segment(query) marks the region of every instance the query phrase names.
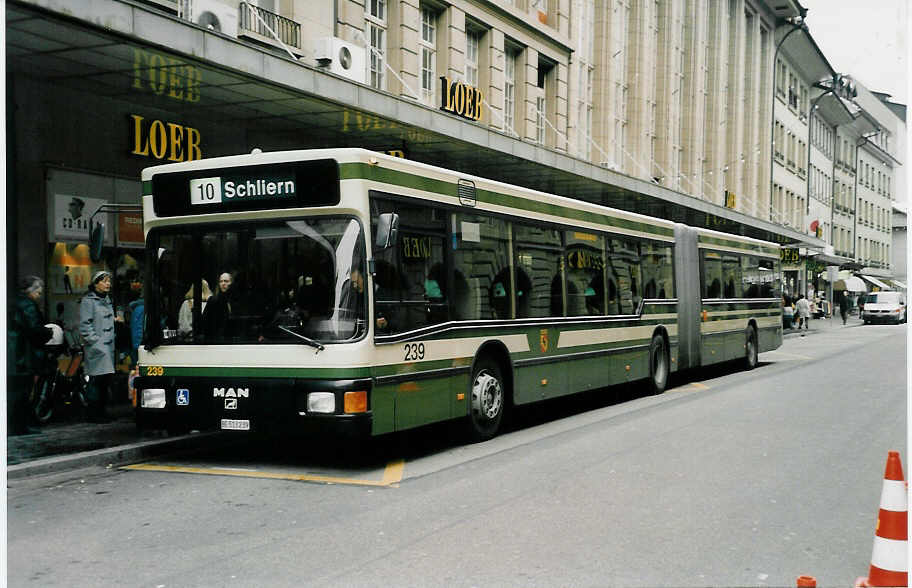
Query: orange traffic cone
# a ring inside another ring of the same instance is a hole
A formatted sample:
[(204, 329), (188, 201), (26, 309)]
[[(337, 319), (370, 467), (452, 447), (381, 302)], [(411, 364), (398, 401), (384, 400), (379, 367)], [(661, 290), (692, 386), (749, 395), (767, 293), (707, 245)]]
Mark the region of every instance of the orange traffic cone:
[(796, 578), (796, 588), (816, 588), (816, 578), (813, 576), (803, 575)]
[(856, 582), (856, 587), (908, 587), (908, 565), (907, 552), (908, 544), (907, 519), (908, 501), (900, 458), (898, 451), (889, 451), (886, 468), (869, 574), (869, 578), (859, 578)]

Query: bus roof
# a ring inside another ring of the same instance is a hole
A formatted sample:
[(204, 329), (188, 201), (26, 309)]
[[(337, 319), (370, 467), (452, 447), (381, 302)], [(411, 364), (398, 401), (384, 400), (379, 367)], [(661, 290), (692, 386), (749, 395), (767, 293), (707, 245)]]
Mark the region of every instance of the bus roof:
[[(245, 166), (275, 164), (332, 158), (349, 171), (342, 174), (342, 179), (365, 179), (406, 186), (428, 191), (428, 182), (422, 180), (429, 178), (445, 183), (445, 189), (436, 191), (441, 195), (457, 196), (457, 182), (471, 182), (485, 209), (514, 208), (519, 204), (517, 198), (538, 204), (534, 206), (524, 205), (517, 206), (527, 212), (547, 216), (550, 210), (556, 216), (566, 218), (568, 211), (573, 211), (581, 225), (599, 226), (608, 217), (639, 228), (659, 239), (672, 240), (675, 223), (668, 220), (613, 208), (586, 201), (538, 191), (456, 171), (361, 148), (331, 148), (248, 153), (154, 166), (143, 169), (142, 178), (145, 195), (152, 191), (147, 186), (155, 175)], [(742, 236), (697, 227), (700, 246), (745, 250), (762, 249), (770, 256), (773, 248), (778, 249), (776, 244)], [(377, 169), (398, 172), (398, 175), (371, 173)], [(592, 215), (591, 220), (585, 215)]]

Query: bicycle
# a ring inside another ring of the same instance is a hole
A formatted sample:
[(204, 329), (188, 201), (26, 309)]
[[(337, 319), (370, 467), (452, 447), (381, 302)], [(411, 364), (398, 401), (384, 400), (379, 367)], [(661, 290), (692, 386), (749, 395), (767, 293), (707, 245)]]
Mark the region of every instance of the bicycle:
[(69, 410), (76, 409), (82, 412), (88, 405), (86, 391), (89, 378), (85, 374), (83, 364), (83, 349), (77, 342), (76, 336), (65, 331), (63, 343), (59, 345), (47, 345), (48, 353), (44, 372), (38, 376), (32, 396), (32, 410), (37, 421), (42, 424), (49, 422), (56, 411), (59, 415), (61, 407)]

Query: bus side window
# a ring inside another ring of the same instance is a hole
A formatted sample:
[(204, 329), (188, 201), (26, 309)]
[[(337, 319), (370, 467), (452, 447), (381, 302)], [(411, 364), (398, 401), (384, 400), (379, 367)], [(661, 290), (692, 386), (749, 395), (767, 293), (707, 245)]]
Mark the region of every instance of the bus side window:
[(704, 299), (714, 299), (722, 297), (722, 281), (723, 275), (721, 255), (715, 252), (704, 250), (701, 259), (701, 271), (702, 295)]
[(607, 244), (608, 256), (608, 268), (609, 278), (614, 280), (617, 286), (618, 314), (634, 314), (638, 309), (642, 294), (640, 289), (642, 282), (638, 243), (632, 240), (620, 238), (610, 238)]
[(494, 312), (495, 317), (501, 319), (510, 318), (511, 309), (512, 289), (510, 285), (510, 277), (509, 268), (504, 268), (495, 278), (489, 293), (490, 299), (490, 305)]
[(516, 314), (517, 318), (527, 317), (530, 316), (530, 302), (532, 293), (531, 290), (532, 286), (531, 281), (527, 274), (520, 268), (516, 266), (515, 271), (516, 297)]
[(441, 210), (428, 205), (410, 203), (372, 196), (371, 212), (375, 224), (381, 213), (394, 212), (399, 216), (398, 239), (390, 248), (374, 251), (374, 279), (375, 323), (380, 334), (399, 333), (449, 320), (447, 293), (447, 269), (444, 261), (446, 214)]
[(507, 223), (501, 219), (478, 214), (455, 213), (453, 242), (455, 270), (463, 274), (467, 284), (467, 296), (461, 302), (462, 306), (461, 313), (466, 320), (503, 318), (504, 307), (509, 314), (509, 298), (512, 294), (509, 278), (509, 264), (507, 241), (508, 235)]
[(647, 299), (657, 298), (664, 299), (674, 297), (673, 276), (673, 259), (671, 246), (652, 242), (644, 242), (641, 246), (641, 267), (644, 283), (643, 297)]
[(513, 223), (515, 281), (516, 285), (516, 318), (532, 318), (563, 315), (562, 290), (562, 250), (561, 231), (555, 228), (525, 225), (520, 223)]
[(604, 236), (572, 229), (565, 231), (565, 243), (567, 316), (586, 316), (603, 314), (604, 306), (604, 283), (605, 279)]
[(723, 287), (724, 285), (723, 296), (726, 298), (741, 298), (743, 295), (743, 288), (741, 270), (740, 256), (727, 254), (723, 258)]

